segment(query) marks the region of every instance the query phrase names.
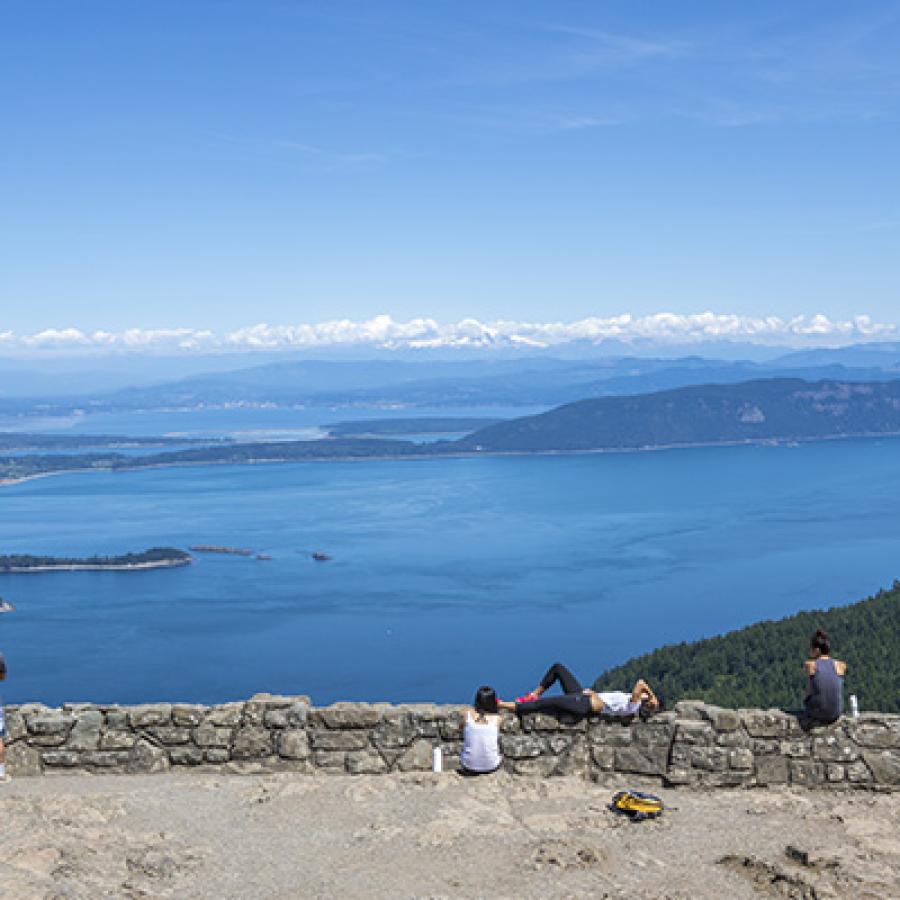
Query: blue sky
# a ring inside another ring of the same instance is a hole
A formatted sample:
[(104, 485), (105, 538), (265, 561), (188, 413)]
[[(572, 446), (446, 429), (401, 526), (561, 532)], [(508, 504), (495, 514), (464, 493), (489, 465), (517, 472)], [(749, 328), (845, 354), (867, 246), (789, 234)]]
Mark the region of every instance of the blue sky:
[(262, 323), (287, 325), (376, 316), (551, 322), (630, 314), (717, 312), (752, 317), (822, 314), (836, 320), (869, 313), (876, 322), (900, 322), (900, 4), (880, 2), (464, 2), (277, 2), (273, 0), (85, 0), (13, 0), (3, 5), (0, 42), (2, 98), (0, 333), (27, 334), (46, 329), (207, 329), (218, 333)]

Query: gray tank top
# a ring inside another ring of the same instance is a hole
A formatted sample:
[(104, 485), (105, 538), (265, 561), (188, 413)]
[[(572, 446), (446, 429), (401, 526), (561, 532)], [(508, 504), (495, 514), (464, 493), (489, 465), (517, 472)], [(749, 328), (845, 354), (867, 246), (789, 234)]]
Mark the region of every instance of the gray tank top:
[(809, 687), (806, 700), (806, 711), (811, 715), (819, 719), (830, 721), (837, 719), (843, 712), (843, 678), (837, 672), (834, 661), (828, 658), (816, 660), (816, 673), (809, 678)]

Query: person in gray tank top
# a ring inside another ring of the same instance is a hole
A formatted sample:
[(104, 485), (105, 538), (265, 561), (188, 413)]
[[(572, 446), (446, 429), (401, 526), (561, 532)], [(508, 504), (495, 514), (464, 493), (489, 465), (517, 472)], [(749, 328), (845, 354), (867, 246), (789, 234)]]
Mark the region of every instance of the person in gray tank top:
[(826, 632), (819, 629), (812, 638), (810, 648), (810, 657), (803, 666), (809, 678), (804, 704), (806, 715), (816, 722), (830, 723), (839, 718), (843, 710), (843, 679), (846, 669), (846, 663), (830, 657), (830, 642)]

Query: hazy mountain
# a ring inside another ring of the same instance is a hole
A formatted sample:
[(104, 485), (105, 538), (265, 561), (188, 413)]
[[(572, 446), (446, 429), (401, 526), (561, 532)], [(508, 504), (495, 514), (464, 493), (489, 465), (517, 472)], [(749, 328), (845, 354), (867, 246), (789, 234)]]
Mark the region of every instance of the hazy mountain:
[(816, 366), (839, 365), (850, 367), (877, 368), (900, 372), (900, 342), (882, 342), (878, 343), (859, 344), (836, 348), (795, 351), (781, 356), (772, 361), (772, 365), (798, 368)]

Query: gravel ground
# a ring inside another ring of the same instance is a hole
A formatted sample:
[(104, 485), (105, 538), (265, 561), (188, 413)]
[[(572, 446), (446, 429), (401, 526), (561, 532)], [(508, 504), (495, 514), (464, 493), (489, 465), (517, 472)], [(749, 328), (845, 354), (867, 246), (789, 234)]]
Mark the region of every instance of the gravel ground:
[[(333, 897), (686, 898), (708, 897), (877, 898), (900, 897), (900, 794), (791, 790), (661, 790), (648, 783), (612, 781), (602, 786), (574, 778), (542, 780), (500, 774), (474, 779), (428, 773), (384, 776), (225, 776), (196, 774), (141, 776), (52, 776), (16, 780), (0, 789), (0, 896), (14, 898), (96, 898), (100, 897), (253, 898)], [(671, 808), (658, 820), (632, 824), (605, 808), (614, 790), (628, 786), (659, 792)]]

